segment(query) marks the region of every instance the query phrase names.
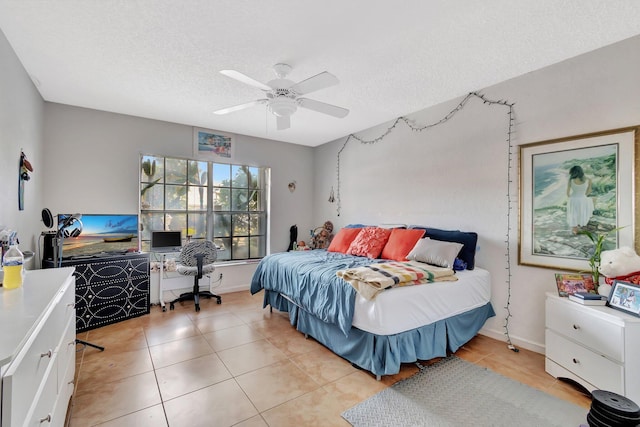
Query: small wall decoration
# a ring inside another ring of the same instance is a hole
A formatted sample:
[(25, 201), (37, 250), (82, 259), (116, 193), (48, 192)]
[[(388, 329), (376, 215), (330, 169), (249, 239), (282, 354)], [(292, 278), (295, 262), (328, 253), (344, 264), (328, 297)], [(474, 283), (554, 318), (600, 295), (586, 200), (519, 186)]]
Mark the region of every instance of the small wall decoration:
[(607, 305), (612, 308), (640, 317), (640, 286), (637, 285), (630, 282), (615, 280), (610, 294), (608, 300)]
[(216, 131), (196, 128), (194, 128), (193, 135), (194, 155), (197, 157), (208, 157), (216, 160), (225, 159), (229, 160), (232, 159), (234, 146), (232, 135)]
[(18, 199), (19, 209), (20, 211), (24, 210), (24, 182), (30, 180), (29, 172), (33, 172), (33, 168), (31, 164), (27, 159), (25, 153), (21, 150), (20, 158), (19, 163), (19, 176)]
[(634, 238), (638, 233), (633, 229), (634, 219), (634, 189), (638, 184), (638, 176), (634, 175), (634, 165), (639, 157), (637, 135), (640, 127), (630, 127), (539, 142), (520, 146), (520, 243), (519, 264), (578, 271), (590, 271), (589, 261), (594, 249), (593, 242), (588, 238), (587, 233), (606, 234), (603, 250), (614, 249), (623, 246), (634, 247)]

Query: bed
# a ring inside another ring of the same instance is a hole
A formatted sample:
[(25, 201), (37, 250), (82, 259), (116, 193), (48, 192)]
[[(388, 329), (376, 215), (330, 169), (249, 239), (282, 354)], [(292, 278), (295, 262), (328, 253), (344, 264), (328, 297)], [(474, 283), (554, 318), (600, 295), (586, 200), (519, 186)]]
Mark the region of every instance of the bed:
[(412, 286), (393, 287), (380, 292), (372, 299), (365, 298), (349, 283), (338, 276), (336, 272), (383, 263), (389, 260), (320, 249), (308, 251), (296, 251), (271, 254), (261, 260), (253, 276), (250, 288), (252, 295), (264, 290), (264, 305), (289, 314), (290, 322), (299, 331), (314, 338), (337, 354), (360, 368), (370, 371), (378, 377), (399, 373), (401, 364), (447, 356), (447, 352), (454, 352), (477, 334), (487, 319), (495, 315), (490, 302), (491, 284), (489, 272), (478, 267), (455, 272), (456, 281), (433, 282)]

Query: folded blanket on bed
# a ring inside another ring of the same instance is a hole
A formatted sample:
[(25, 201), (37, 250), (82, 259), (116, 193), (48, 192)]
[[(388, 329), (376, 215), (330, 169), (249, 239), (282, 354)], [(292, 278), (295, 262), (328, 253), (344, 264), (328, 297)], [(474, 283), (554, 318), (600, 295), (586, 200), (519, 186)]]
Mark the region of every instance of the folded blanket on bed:
[(457, 279), (453, 270), (449, 268), (439, 267), (423, 263), (409, 261), (407, 262), (394, 262), (380, 263), (340, 270), (336, 272), (337, 276), (343, 279), (349, 283), (365, 298), (369, 300), (374, 299), (379, 292), (385, 289), (398, 286), (404, 286), (422, 284), (437, 281), (456, 281)]

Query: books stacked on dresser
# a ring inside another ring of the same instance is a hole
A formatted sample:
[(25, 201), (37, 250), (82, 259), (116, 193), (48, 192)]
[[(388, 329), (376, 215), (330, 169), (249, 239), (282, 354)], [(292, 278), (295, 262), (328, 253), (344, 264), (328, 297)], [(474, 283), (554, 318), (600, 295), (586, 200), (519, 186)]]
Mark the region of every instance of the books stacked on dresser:
[(607, 297), (602, 295), (586, 292), (576, 292), (568, 296), (570, 300), (584, 305), (606, 305)]

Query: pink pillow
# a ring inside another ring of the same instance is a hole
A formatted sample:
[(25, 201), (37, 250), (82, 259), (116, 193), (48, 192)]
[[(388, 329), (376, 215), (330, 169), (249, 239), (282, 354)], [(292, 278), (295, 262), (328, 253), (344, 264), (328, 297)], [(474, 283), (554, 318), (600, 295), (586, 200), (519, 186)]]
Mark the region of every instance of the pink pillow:
[(337, 252), (344, 253), (348, 250), (350, 245), (355, 238), (361, 230), (361, 228), (342, 228), (334, 237), (331, 242), (327, 250), (329, 252)]
[(407, 256), (415, 246), (417, 242), (421, 239), (424, 234), (424, 230), (418, 229), (401, 229), (397, 228), (392, 230), (391, 234), (381, 253), (381, 258), (399, 261), (407, 261)]
[(374, 259), (379, 257), (390, 235), (392, 230), (375, 227), (365, 227), (360, 231), (347, 250), (346, 254), (349, 254), (359, 256), (365, 256)]

